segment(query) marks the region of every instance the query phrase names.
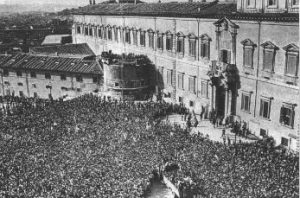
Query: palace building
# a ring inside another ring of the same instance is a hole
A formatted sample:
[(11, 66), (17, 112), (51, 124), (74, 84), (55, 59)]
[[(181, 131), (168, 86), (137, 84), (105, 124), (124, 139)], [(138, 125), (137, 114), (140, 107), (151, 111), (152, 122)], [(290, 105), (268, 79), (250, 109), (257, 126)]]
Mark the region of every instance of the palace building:
[(111, 50), (115, 53), (130, 53), (147, 55), (155, 66), (157, 71), (159, 88), (172, 102), (183, 103), (192, 110), (199, 114), (204, 109), (206, 116), (213, 108), (220, 117), (233, 116), (246, 122), (250, 130), (257, 135), (268, 135), (274, 137), (277, 144), (281, 144), (293, 149), (298, 145), (300, 117), (299, 70), (299, 0), (240, 0), (226, 2), (218, 1), (187, 3), (117, 4), (102, 4), (90, 5), (73, 11), (74, 21), (72, 33), (74, 43), (87, 43), (96, 54)]

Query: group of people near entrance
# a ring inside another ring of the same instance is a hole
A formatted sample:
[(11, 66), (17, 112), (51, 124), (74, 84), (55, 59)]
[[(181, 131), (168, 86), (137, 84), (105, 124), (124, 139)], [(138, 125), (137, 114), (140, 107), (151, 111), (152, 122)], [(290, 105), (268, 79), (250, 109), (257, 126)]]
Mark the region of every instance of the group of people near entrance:
[(186, 196), (198, 195), (205, 197), (299, 197), (299, 156), (292, 154), (288, 154), (281, 150), (277, 150), (272, 141), (259, 141), (255, 143), (243, 143), (227, 146), (200, 136), (191, 136), (183, 129), (159, 121), (171, 113), (185, 114), (186, 108), (180, 105), (173, 105), (162, 102), (127, 102), (107, 99), (92, 95), (85, 95), (68, 101), (56, 100), (44, 100), (7, 98), (3, 101), (3, 106), (6, 110), (2, 112), (0, 119), (0, 197), (88, 197), (127, 198), (144, 197), (148, 190), (153, 171), (165, 164), (175, 164), (177, 168), (166, 170), (162, 172), (179, 187)]

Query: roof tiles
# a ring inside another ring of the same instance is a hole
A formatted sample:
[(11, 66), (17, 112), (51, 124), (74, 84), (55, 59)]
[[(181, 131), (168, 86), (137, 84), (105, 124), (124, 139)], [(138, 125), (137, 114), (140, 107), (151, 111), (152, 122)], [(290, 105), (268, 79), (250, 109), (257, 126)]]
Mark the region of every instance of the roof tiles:
[(0, 56), (0, 68), (7, 69), (12, 69), (19, 70), (17, 69), (30, 70), (50, 71), (57, 72), (68, 72), (72, 73), (91, 74), (103, 74), (99, 64), (96, 60), (84, 60), (80, 58), (71, 58), (59, 57), (41, 56), (25, 54), (18, 54), (13, 56)]

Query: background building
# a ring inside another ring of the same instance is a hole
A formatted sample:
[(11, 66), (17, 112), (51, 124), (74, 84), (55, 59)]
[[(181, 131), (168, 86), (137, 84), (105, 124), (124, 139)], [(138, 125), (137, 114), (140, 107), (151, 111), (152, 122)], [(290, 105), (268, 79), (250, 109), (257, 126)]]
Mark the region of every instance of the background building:
[(197, 112), (203, 111), (208, 112), (214, 108), (220, 117), (232, 115), (239, 119), (247, 122), (249, 128), (257, 135), (272, 135), (277, 142), (295, 149), (298, 136), (296, 127), (299, 126), (299, 48), (299, 18), (298, 11), (299, 1), (289, 0), (285, 1), (250, 0), (233, 2), (179, 3), (135, 4), (100, 4), (84, 7), (74, 12), (73, 43), (87, 43), (97, 55), (105, 51), (112, 50), (118, 53), (125, 53), (146, 54), (155, 65), (158, 73), (162, 76), (160, 86), (161, 90), (167, 94), (173, 102), (181, 102)]
[(1, 95), (11, 95), (23, 97), (30, 97), (49, 98), (50, 94), (54, 99), (70, 97), (71, 98), (84, 94), (94, 92), (98, 92), (100, 88), (102, 76), (102, 70), (99, 64), (96, 60), (87, 60), (80, 58), (75, 58), (55, 57), (36, 55), (19, 54), (15, 55), (4, 55), (0, 56), (1, 82)]

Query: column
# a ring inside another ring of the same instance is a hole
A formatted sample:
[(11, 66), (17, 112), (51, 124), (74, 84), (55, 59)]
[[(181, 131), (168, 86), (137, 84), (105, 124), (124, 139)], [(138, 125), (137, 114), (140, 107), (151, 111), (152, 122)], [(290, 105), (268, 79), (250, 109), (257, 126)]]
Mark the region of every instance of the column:
[(214, 85), (211, 85), (211, 96), (210, 103), (210, 107), (209, 111), (212, 111), (212, 109), (215, 109), (215, 89)]
[(224, 115), (223, 114), (224, 118), (227, 114), (228, 112), (228, 105), (229, 99), (228, 88), (225, 88), (225, 102)]
[(230, 89), (228, 92), (228, 111), (227, 115), (232, 115), (232, 110), (231, 112), (232, 104), (232, 92)]
[(237, 65), (236, 64), (236, 37), (237, 33), (233, 32), (235, 33), (231, 33), (232, 37), (232, 49), (231, 64)]

